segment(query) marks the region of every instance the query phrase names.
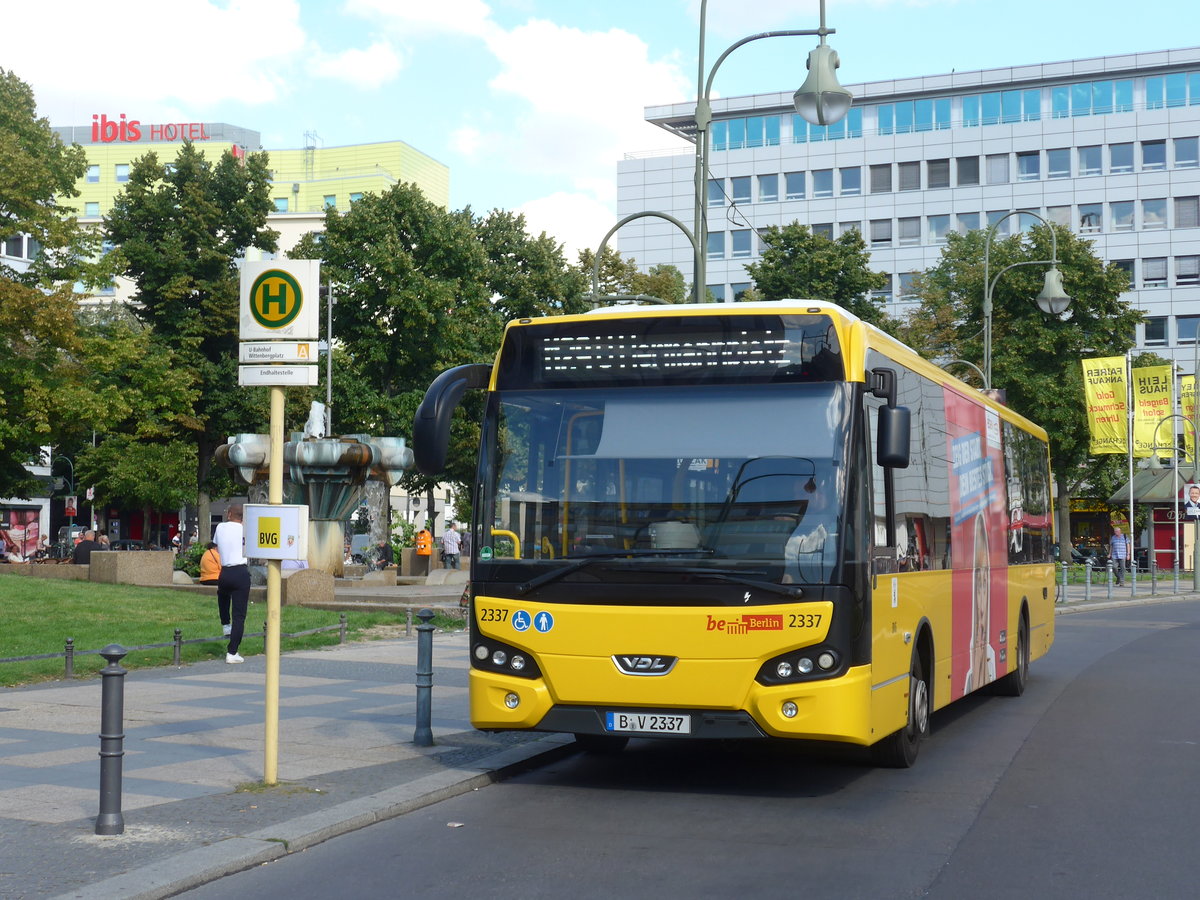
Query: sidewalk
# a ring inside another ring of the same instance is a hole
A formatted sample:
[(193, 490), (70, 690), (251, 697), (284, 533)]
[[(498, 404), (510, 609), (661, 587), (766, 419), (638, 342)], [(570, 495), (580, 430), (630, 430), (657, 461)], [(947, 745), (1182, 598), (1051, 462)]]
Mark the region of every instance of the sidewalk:
[[(470, 728), (467, 702), (468, 638), (461, 632), (434, 635), (433, 748), (414, 747), (416, 639), (398, 638), (281, 655), (278, 787), (247, 790), (263, 778), (264, 657), (255, 655), (238, 667), (215, 661), (174, 668), (132, 670), (125, 678), (122, 836), (94, 836), (99, 800), (100, 681), (55, 682), (0, 693), (0, 897), (156, 898), (170, 895), (369, 824), (483, 786), (545, 754), (572, 753), (571, 737), (530, 734), (487, 735)], [(1085, 602), (1083, 585), (1071, 585), (1060, 614), (1129, 603), (1129, 584), (1108, 603), (1104, 586), (1094, 586), (1091, 602)], [(1198, 594), (1152, 595), (1139, 584), (1137, 602), (1196, 599)], [(448, 599), (423, 590), (419, 596), (433, 605), (449, 605)], [(417, 599), (400, 587), (403, 600)]]

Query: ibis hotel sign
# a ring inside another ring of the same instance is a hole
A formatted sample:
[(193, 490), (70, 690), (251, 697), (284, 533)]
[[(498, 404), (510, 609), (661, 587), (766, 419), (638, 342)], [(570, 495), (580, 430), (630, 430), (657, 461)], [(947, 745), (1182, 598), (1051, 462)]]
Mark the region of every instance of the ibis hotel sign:
[(319, 319), (319, 260), (271, 260), (245, 263), (241, 272), (240, 337), (242, 341), (280, 340), (285, 341), (309, 341), (318, 339)]

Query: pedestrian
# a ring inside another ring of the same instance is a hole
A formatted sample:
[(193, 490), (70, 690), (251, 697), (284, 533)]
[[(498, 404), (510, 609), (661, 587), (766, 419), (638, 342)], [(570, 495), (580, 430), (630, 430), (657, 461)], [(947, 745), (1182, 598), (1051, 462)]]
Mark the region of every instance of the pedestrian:
[(221, 566), (220, 556), (215, 543), (210, 541), (200, 559), (200, 576), (199, 583), (206, 585), (218, 585)]
[(95, 540), (96, 535), (94, 530), (88, 529), (83, 532), (81, 539), (74, 547), (72, 554), (72, 564), (85, 565), (90, 563), (90, 556), (93, 551), (104, 549), (100, 543)]
[(238, 652), (244, 632), (244, 625), (248, 607), (251, 578), (244, 550), (243, 508), (241, 504), (232, 504), (226, 512), (225, 521), (218, 525), (213, 535), (222, 568), (218, 577), (218, 608), (224, 634), (229, 637), (226, 660), (230, 664), (241, 664), (245, 660)]
[(1129, 540), (1122, 532), (1121, 527), (1114, 527), (1109, 546), (1109, 556), (1113, 563), (1116, 583), (1119, 586), (1123, 584), (1124, 573), (1127, 567), (1130, 556), (1129, 551)]
[(460, 566), (461, 536), (457, 530), (455, 521), (451, 521), (442, 538), (442, 556), (446, 568), (458, 570)]

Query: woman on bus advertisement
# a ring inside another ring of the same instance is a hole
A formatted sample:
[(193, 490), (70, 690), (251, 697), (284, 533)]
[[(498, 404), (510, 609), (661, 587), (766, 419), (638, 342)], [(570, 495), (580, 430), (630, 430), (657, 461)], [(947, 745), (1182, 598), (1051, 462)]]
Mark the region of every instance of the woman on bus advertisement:
[(952, 692), (956, 698), (995, 679), (1004, 657), (1000, 649), (1005, 629), (1005, 599), (1007, 595), (1007, 549), (1005, 539), (1009, 525), (1004, 502), (1003, 463), (999, 414), (945, 387), (948, 450), (950, 462), (950, 494), (952, 565)]

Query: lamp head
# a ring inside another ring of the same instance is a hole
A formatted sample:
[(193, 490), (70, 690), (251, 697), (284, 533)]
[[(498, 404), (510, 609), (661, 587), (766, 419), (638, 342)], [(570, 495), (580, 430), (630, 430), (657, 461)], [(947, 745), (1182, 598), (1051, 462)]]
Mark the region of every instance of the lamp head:
[(794, 94), (794, 104), (798, 113), (809, 123), (825, 126), (840, 121), (849, 111), (852, 101), (852, 94), (838, 83), (835, 71), (840, 65), (838, 54), (827, 44), (821, 43), (810, 52), (806, 65), (809, 72), (803, 84)]
[(1041, 292), (1036, 298), (1037, 305), (1043, 312), (1053, 315), (1058, 316), (1066, 312), (1071, 302), (1071, 298), (1066, 293), (1062, 285), (1061, 274), (1055, 265), (1045, 273), (1044, 286)]

